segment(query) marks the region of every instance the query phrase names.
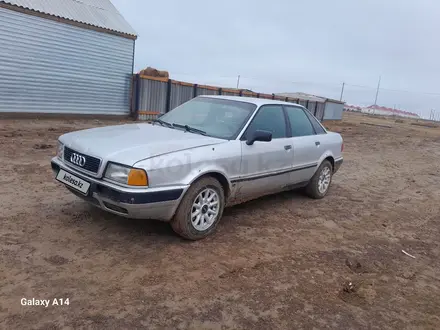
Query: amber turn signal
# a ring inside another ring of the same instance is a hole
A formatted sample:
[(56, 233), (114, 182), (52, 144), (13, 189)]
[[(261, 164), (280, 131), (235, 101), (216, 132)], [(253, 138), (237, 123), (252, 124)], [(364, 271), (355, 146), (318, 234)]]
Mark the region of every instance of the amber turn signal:
[(133, 186), (148, 186), (148, 180), (147, 175), (145, 171), (140, 169), (131, 169), (128, 175), (128, 179), (127, 184)]

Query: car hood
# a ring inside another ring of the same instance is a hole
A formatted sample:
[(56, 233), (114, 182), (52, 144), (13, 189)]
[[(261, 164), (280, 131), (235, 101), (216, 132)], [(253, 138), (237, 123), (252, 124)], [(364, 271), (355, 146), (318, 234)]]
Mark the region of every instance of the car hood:
[(173, 152), (204, 146), (212, 145), (226, 142), (225, 140), (201, 135), (151, 124), (125, 124), (84, 130), (68, 133), (61, 136), (60, 141), (66, 146), (81, 153), (101, 158), (105, 161), (112, 161), (131, 166), (141, 160)]

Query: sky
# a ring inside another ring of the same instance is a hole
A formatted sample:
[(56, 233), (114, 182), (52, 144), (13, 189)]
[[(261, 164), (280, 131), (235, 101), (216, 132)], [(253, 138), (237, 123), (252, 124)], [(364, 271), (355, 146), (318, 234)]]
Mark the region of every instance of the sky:
[(440, 43), (437, 34), (440, 29), (440, 0), (331, 0), (242, 0), (238, 1), (178, 0), (146, 1), (142, 0), (111, 0), (139, 35), (136, 43), (135, 72), (149, 66), (169, 71), (171, 79), (227, 87), (236, 87), (239, 74), (241, 87), (264, 93), (304, 92), (337, 99), (341, 96), (342, 82), (346, 83), (342, 100), (348, 103), (367, 106), (374, 103), (378, 81), (381, 75), (381, 88), (378, 95), (377, 104), (412, 111), (428, 118), (432, 108), (440, 119)]

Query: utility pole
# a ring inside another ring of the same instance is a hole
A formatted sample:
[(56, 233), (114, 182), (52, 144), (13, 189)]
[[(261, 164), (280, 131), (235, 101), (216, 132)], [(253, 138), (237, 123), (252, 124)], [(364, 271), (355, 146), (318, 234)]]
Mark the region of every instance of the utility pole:
[(344, 91), (345, 83), (346, 82), (343, 82), (342, 87), (340, 99), (341, 102), (342, 100)]
[(375, 100), (374, 105), (377, 105), (377, 101), (380, 87), (381, 80), (381, 76), (380, 75), (377, 88)]
[(238, 75), (237, 84), (237, 90), (239, 87), (240, 79), (240, 75)]
[(375, 113), (375, 111), (377, 106), (377, 102), (380, 86), (381, 81), (381, 77), (380, 75), (379, 79), (376, 93), (374, 105), (373, 112), (373, 116)]

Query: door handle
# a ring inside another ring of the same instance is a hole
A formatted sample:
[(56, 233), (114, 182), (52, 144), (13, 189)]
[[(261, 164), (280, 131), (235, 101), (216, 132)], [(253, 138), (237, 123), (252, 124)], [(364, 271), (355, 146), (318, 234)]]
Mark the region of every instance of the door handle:
[(316, 146), (320, 146), (320, 142), (318, 141), (316, 141), (315, 144)]
[(284, 149), (287, 150), (291, 150), (292, 148), (292, 146), (291, 145), (288, 145), (284, 146)]

